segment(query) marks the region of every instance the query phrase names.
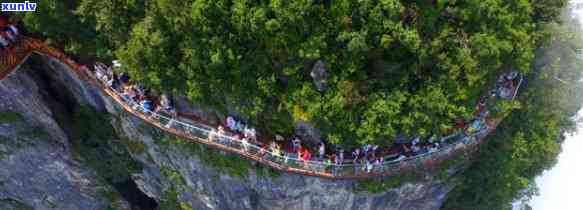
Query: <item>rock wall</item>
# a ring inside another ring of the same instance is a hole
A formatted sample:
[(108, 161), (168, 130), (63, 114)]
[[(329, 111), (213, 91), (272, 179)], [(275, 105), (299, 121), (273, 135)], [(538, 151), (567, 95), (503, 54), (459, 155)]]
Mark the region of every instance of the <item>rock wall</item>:
[(122, 200), (112, 201), (105, 195), (117, 193), (87, 167), (80, 164), (73, 157), (70, 151), (70, 141), (66, 133), (56, 120), (58, 113), (54, 113), (51, 107), (44, 84), (41, 85), (36, 75), (42, 68), (34, 68), (27, 62), (17, 72), (0, 82), (0, 209), (6, 210), (15, 209), (36, 209), (41, 210), (48, 209), (77, 210), (81, 209), (94, 210), (102, 210), (108, 207), (113, 202), (119, 202), (117, 206), (121, 209), (129, 209), (128, 204)]
[[(98, 110), (105, 110), (113, 116), (112, 122), (121, 138), (127, 139), (125, 145), (131, 154), (132, 158), (143, 165), (143, 172), (132, 175), (133, 179), (141, 191), (161, 204), (168, 201), (177, 201), (183, 209), (262, 209), (296, 209), (300, 210), (321, 209), (360, 209), (412, 209), (427, 210), (438, 209), (452, 186), (439, 182), (428, 176), (422, 180), (378, 193), (374, 193), (358, 190), (359, 183), (354, 181), (336, 181), (284, 173), (274, 172), (244, 160), (163, 134), (138, 119), (124, 112), (109, 98), (79, 79), (65, 66), (45, 57), (53, 70), (48, 71), (52, 82), (63, 83), (66, 88), (76, 99), (79, 104), (92, 106)], [(15, 180), (12, 186), (24, 186), (17, 183), (27, 182), (31, 184), (23, 187), (29, 192), (43, 191), (60, 197), (59, 203), (65, 208), (90, 209), (104, 205), (102, 199), (88, 192), (96, 192), (99, 187), (107, 187), (94, 183), (95, 178), (81, 166), (75, 165), (67, 152), (50, 152), (52, 147), (39, 143), (38, 146), (15, 152), (31, 165), (24, 167), (14, 163), (0, 170), (0, 177), (10, 176)], [(28, 86), (34, 86), (34, 80), (26, 78), (32, 73), (24, 68), (8, 79), (0, 82), (0, 99), (4, 100), (23, 94), (29, 94), (25, 99), (7, 103), (0, 102), (0, 110), (12, 110), (23, 114), (30, 123), (41, 126), (48, 131), (50, 137), (63, 144), (67, 143), (67, 137), (59, 128), (48, 109), (42, 105), (41, 97), (34, 95), (36, 91)], [(28, 199), (14, 192), (20, 192), (14, 187), (0, 186), (0, 199), (5, 198), (17, 200), (36, 209), (46, 209), (41, 205), (42, 195)], [(37, 183), (16, 176), (19, 167), (45, 168), (36, 172), (40, 176), (51, 177), (58, 186), (47, 184), (36, 185)], [(197, 106), (191, 106), (189, 111), (202, 109)], [(0, 135), (6, 135), (6, 130), (0, 130)], [(32, 161), (43, 157), (49, 160)], [(47, 150), (44, 154), (34, 150)], [(17, 138), (14, 134), (8, 135)]]

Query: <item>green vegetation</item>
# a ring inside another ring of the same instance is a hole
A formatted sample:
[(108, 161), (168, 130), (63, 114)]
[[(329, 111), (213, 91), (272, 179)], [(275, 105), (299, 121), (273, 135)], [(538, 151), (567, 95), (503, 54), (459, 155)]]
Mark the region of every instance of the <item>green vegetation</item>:
[(49, 135), (43, 128), (37, 127), (33, 127), (33, 128), (25, 130), (20, 131), (19, 134), (19, 135), (23, 137), (27, 137), (33, 139), (45, 139), (49, 137)]
[[(294, 1), (273, 0), (265, 1), (223, 0), (181, 1), (155, 0), (151, 2), (116, 0), (111, 1), (84, 0), (80, 1), (43, 1), (38, 4), (43, 13), (26, 13), (23, 18), (30, 30), (47, 36), (64, 45), (69, 52), (82, 52), (107, 60), (117, 56), (133, 78), (155, 89), (173, 91), (186, 95), (195, 102), (206, 104), (225, 110), (227, 101), (265, 132), (290, 132), (292, 121), (305, 120), (313, 122), (326, 132), (331, 142), (349, 145), (368, 143), (390, 144), (395, 136), (401, 133), (413, 135), (430, 136), (452, 126), (457, 118), (470, 116), (486, 82), (495, 75), (510, 68), (528, 72), (538, 43), (545, 38), (544, 24), (554, 21), (567, 0), (505, 1), (496, 0), (466, 1), (376, 0), (364, 2), (355, 0), (321, 1), (310, 0)], [(323, 60), (330, 76), (328, 80), (329, 87), (322, 96), (315, 90), (310, 71), (316, 60)]]
[(256, 164), (255, 169), (258, 176), (274, 178), (276, 178), (282, 175), (282, 172), (279, 171), (270, 167), (265, 166), (258, 164)]
[(188, 203), (180, 202), (179, 203), (178, 196), (178, 192), (174, 189), (170, 189), (166, 191), (165, 190), (162, 200), (157, 209), (160, 210), (192, 210), (192, 208)]
[(146, 152), (147, 150), (147, 145), (140, 141), (135, 140), (131, 140), (127, 138), (123, 138), (122, 141), (123, 144), (126, 145), (129, 151), (135, 154), (142, 154)]
[(355, 190), (372, 193), (378, 193), (387, 191), (389, 189), (396, 188), (406, 183), (411, 183), (420, 182), (425, 180), (425, 174), (422, 172), (412, 172), (408, 173), (404, 173), (380, 179), (370, 180), (366, 180), (358, 182)]
[(22, 117), (19, 113), (13, 112), (0, 112), (0, 124), (5, 123), (13, 123), (18, 121), (22, 119)]
[[(389, 177), (367, 180), (359, 181), (356, 186), (356, 191), (360, 192), (377, 193), (385, 192), (388, 190), (399, 187), (406, 183), (415, 183), (431, 181), (454, 182), (456, 177), (452, 177), (449, 171), (460, 164), (464, 164), (464, 166), (467, 164), (468, 158), (466, 155), (460, 155), (453, 158), (446, 160), (435, 168), (427, 171), (415, 171), (401, 174), (397, 174)], [(428, 178), (434, 178), (438, 180), (432, 180)]]
[[(563, 24), (557, 23), (567, 0), (468, 0), (464, 1), (380, 0), (363, 1), (353, 0), (322, 1), (312, 0), (287, 1), (283, 0), (250, 1), (240, 0), (133, 1), (121, 0), (39, 1), (39, 13), (20, 14), (29, 30), (48, 37), (68, 51), (109, 60), (115, 57), (120, 58), (124, 68), (133, 78), (152, 88), (186, 95), (193, 101), (226, 110), (227, 104), (231, 104), (264, 132), (289, 132), (292, 121), (306, 120), (317, 124), (334, 144), (355, 145), (366, 143), (391, 144), (394, 136), (401, 133), (424, 136), (439, 135), (443, 129), (451, 128), (457, 118), (469, 118), (485, 85), (501, 72), (516, 68), (527, 76), (527, 82), (519, 97), (519, 103), (499, 104), (493, 114), (508, 117), (480, 151), (475, 163), (468, 170), (454, 178), (461, 183), (448, 198), (445, 209), (509, 209), (510, 201), (533, 194), (533, 177), (552, 165), (559, 151), (563, 132), (574, 129), (573, 116), (581, 103), (581, 61), (576, 55), (582, 49), (579, 31), (569, 19)], [(199, 153), (202, 160), (226, 173), (244, 176), (251, 167), (249, 162), (237, 157), (219, 155), (214, 150), (191, 147)], [(314, 63), (323, 60), (329, 74), (327, 90), (322, 94), (315, 90), (310, 71)], [(362, 186), (371, 192), (392, 187), (410, 178), (395, 178), (382, 181), (363, 182)], [(98, 149), (75, 146), (84, 156), (92, 157), (105, 142), (93, 141)], [(132, 166), (128, 161), (120, 161), (115, 169)], [(95, 162), (95, 167), (105, 164)]]
[(212, 149), (205, 148), (204, 151), (199, 152), (199, 157), (205, 164), (217, 169), (222, 173), (224, 173), (239, 177), (244, 177), (248, 174), (250, 169), (254, 167), (251, 162), (247, 160), (237, 156), (221, 154), (218, 152)]
[[(275, 178), (280, 177), (281, 172), (271, 168), (257, 164), (254, 164), (245, 159), (235, 155), (223, 154), (219, 151), (205, 146), (202, 146), (184, 139), (177, 137), (167, 137), (156, 141), (156, 143), (162, 146), (172, 146), (184, 149), (192, 154), (197, 155), (204, 164), (214, 168), (223, 173), (242, 178), (247, 176), (250, 170), (255, 169), (255, 172), (260, 176)], [(172, 173), (164, 173), (167, 177), (171, 177), (167, 175)]]
[[(89, 166), (101, 177), (107, 182), (112, 185), (122, 184), (131, 178), (131, 174), (140, 172), (142, 169), (141, 165), (132, 159), (128, 151), (125, 150), (122, 142), (117, 140), (118, 137), (110, 123), (110, 119), (108, 115), (99, 113), (88, 107), (79, 107), (74, 112), (72, 124), (74, 128), (71, 131), (71, 142), (74, 156)], [(116, 191), (109, 189), (103, 189), (101, 193), (110, 200), (113, 210), (122, 196)]]
[(455, 157), (454, 157), (444, 161), (444, 162), (439, 164), (435, 170), (434, 176), (439, 180), (444, 181), (451, 181), (456, 177), (453, 177), (450, 170), (454, 170), (458, 168), (455, 167), (466, 167), (469, 160), (467, 155), (460, 155)]
[(184, 186), (186, 185), (186, 181), (179, 171), (174, 170), (166, 166), (162, 166), (161, 169), (162, 174), (168, 178), (171, 181), (178, 186)]
[(238, 177), (244, 177), (248, 174), (249, 170), (254, 167), (252, 163), (240, 157), (232, 155), (223, 154), (219, 154), (219, 151), (217, 151), (208, 147), (199, 145), (188, 141), (184, 139), (176, 137), (169, 137), (158, 141), (160, 145), (171, 145), (176, 146), (179, 148), (184, 148), (191, 153), (197, 155), (205, 165), (212, 167), (218, 170), (222, 173), (224, 173)]
[(511, 209), (511, 201), (528, 199), (537, 191), (534, 178), (544, 170), (551, 168), (556, 163), (556, 158), (561, 150), (561, 145), (565, 132), (572, 132), (577, 128), (573, 117), (583, 104), (583, 86), (580, 81), (582, 77), (583, 65), (580, 52), (583, 47), (583, 32), (573, 19), (566, 18), (563, 24), (550, 24), (546, 26), (548, 30), (554, 32), (551, 37), (538, 53), (535, 60), (536, 65), (528, 76), (527, 85), (523, 88), (519, 99), (522, 103), (523, 107), (509, 115), (498, 128), (496, 134), (487, 139), (488, 143), (481, 148), (475, 163), (469, 169), (458, 176), (461, 184), (454, 189), (445, 205), (444, 209), (474, 209), (478, 210), (505, 209)]
[(71, 142), (75, 155), (97, 171), (100, 175), (108, 181), (113, 183), (127, 181), (132, 173), (138, 172), (142, 169), (140, 165), (132, 160), (131, 157), (120, 142), (115, 140), (118, 138), (114, 129), (109, 122), (109, 116), (105, 114), (100, 114), (89, 108), (82, 107), (76, 110), (72, 125), (74, 126), (73, 133), (74, 138)]

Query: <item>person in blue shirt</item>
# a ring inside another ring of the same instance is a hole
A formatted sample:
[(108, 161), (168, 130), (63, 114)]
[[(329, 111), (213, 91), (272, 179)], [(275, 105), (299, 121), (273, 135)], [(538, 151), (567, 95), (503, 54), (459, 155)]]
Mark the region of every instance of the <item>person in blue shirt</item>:
[(140, 105), (146, 110), (151, 112), (152, 111), (154, 110), (154, 105), (153, 101), (150, 100), (146, 98), (147, 99), (142, 100)]

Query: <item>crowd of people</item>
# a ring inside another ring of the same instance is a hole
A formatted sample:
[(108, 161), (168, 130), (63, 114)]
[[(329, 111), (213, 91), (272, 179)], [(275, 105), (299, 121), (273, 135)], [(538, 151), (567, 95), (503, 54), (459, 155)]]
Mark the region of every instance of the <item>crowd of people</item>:
[[(285, 148), (285, 138), (280, 134), (275, 135), (275, 140), (268, 143), (259, 142), (255, 128), (250, 127), (247, 123), (233, 116), (227, 116), (223, 123), (209, 131), (208, 140), (226, 145), (230, 145), (238, 142), (243, 152), (250, 152), (251, 147), (260, 148), (257, 152), (262, 158), (269, 154), (277, 159), (282, 160), (286, 163), (292, 158), (304, 163), (304, 167), (310, 167), (310, 161), (318, 161), (330, 166), (352, 163), (355, 168), (355, 173), (360, 172), (370, 173), (374, 171), (383, 171), (383, 164), (387, 161), (398, 161), (413, 156), (439, 150), (443, 142), (437, 141), (433, 138), (426, 142), (421, 142), (421, 138), (414, 138), (411, 142), (401, 144), (397, 152), (391, 153), (378, 145), (366, 144), (361, 147), (355, 148), (348, 153), (341, 147), (334, 145), (328, 145), (322, 142), (313, 147), (303, 144), (300, 136), (291, 136), (290, 148)], [(133, 82), (125, 72), (117, 73), (112, 69), (120, 67), (119, 62), (113, 61), (113, 68), (98, 63), (94, 65), (93, 71), (96, 78), (111, 88), (122, 94), (127, 100), (131, 100), (148, 112), (165, 113), (176, 119), (177, 113), (172, 104), (172, 100), (165, 94), (154, 96), (151, 90)], [(505, 98), (509, 98), (508, 88), (512, 93), (515, 87), (514, 81), (519, 73), (511, 72), (500, 77), (496, 89), (491, 92), (492, 96), (497, 96)], [(485, 119), (489, 112), (485, 109), (487, 97), (481, 99), (478, 105), (478, 112), (467, 127), (466, 134), (482, 129)], [(346, 155), (351, 156), (350, 160), (345, 160)], [(171, 126), (172, 121), (165, 126)]]
[(0, 16), (0, 50), (8, 49), (13, 46), (17, 42), (17, 38), (19, 34), (19, 31), (16, 25), (9, 23), (8, 18), (7, 16), (1, 15)]
[[(169, 94), (154, 95), (151, 90), (131, 80), (129, 74), (122, 72), (117, 74), (113, 69), (120, 66), (118, 61), (113, 61), (113, 67), (108, 67), (101, 63), (96, 63), (93, 67), (93, 72), (96, 78), (104, 84), (120, 93), (127, 100), (133, 101), (136, 106), (140, 106), (148, 112), (163, 113), (172, 116), (172, 120), (166, 124), (166, 127), (171, 127), (174, 121), (173, 118), (177, 118), (177, 113)], [(131, 107), (135, 109), (138, 107)]]
[[(383, 148), (378, 145), (366, 144), (347, 152), (341, 147), (320, 142), (316, 146), (304, 144), (299, 136), (291, 136), (289, 148), (285, 147), (286, 142), (284, 137), (279, 134), (275, 135), (275, 140), (268, 143), (259, 140), (256, 129), (250, 126), (242, 120), (232, 116), (227, 116), (223, 123), (210, 130), (208, 134), (208, 140), (228, 145), (238, 140), (244, 152), (250, 152), (251, 146), (259, 148), (259, 156), (270, 154), (278, 159), (283, 159), (285, 163), (292, 158), (302, 161), (307, 168), (310, 161), (317, 161), (332, 165), (339, 165), (351, 163), (355, 166), (355, 170), (369, 173), (376, 169), (382, 171), (385, 161), (398, 161), (408, 157), (438, 150), (444, 142), (434, 141), (433, 138), (426, 142), (421, 142), (420, 138), (414, 138), (411, 142), (399, 144), (397, 152), (388, 152), (389, 148)], [(133, 81), (127, 73), (114, 71), (121, 66), (121, 62), (113, 61), (111, 68), (101, 63), (96, 63), (92, 68), (82, 67), (88, 71), (94, 74), (97, 79), (110, 88), (121, 94), (124, 99), (135, 103), (129, 103), (140, 107), (148, 113), (163, 113), (170, 116), (170, 121), (164, 126), (171, 127), (178, 115), (171, 98), (168, 94), (155, 95), (153, 91)], [(497, 80), (496, 87), (490, 92), (491, 96), (496, 98), (511, 99), (514, 95), (517, 84), (514, 83), (519, 74), (516, 70), (502, 75)], [(7, 49), (16, 43), (19, 31), (15, 25), (8, 22), (8, 18), (0, 15), (0, 49)], [(484, 129), (485, 120), (489, 113), (485, 106), (489, 98), (485, 97), (479, 101), (477, 113), (467, 127), (465, 135)], [(345, 160), (346, 155), (351, 156), (351, 160)]]
[[(258, 140), (256, 130), (243, 121), (233, 116), (227, 116), (223, 123), (210, 130), (208, 136), (209, 141), (218, 142), (225, 145), (229, 145), (238, 142), (243, 152), (250, 152), (251, 146), (259, 148), (258, 153), (262, 158), (269, 154), (279, 160), (283, 160), (286, 165), (291, 158), (304, 162), (304, 167), (310, 167), (310, 161), (318, 161), (330, 166), (339, 165), (350, 163), (354, 165), (355, 173), (361, 172), (370, 173), (374, 171), (383, 171), (383, 166), (386, 161), (399, 161), (408, 157), (438, 150), (443, 142), (432, 140), (422, 143), (420, 138), (415, 138), (410, 142), (401, 144), (397, 152), (389, 153), (386, 148), (371, 144), (366, 144), (359, 148), (355, 148), (348, 153), (341, 147), (334, 145), (328, 145), (322, 142), (313, 147), (303, 144), (300, 136), (291, 136), (290, 148), (285, 148), (285, 138), (280, 134), (275, 135), (275, 140), (266, 144)], [(168, 95), (154, 96), (151, 90), (133, 82), (125, 72), (117, 73), (110, 67), (97, 63), (93, 71), (97, 79), (111, 88), (122, 94), (126, 99), (131, 100), (149, 112), (164, 113), (176, 118), (177, 114)], [(468, 133), (483, 129), (484, 119), (489, 115), (485, 107), (487, 98), (482, 98), (478, 105), (478, 112), (467, 128)], [(493, 96), (508, 97), (508, 93), (503, 93), (504, 89), (515, 90), (513, 81), (516, 77), (517, 73), (510, 73), (501, 76), (496, 89), (492, 92)], [(120, 67), (119, 62), (114, 61), (113, 68)], [(351, 156), (350, 160), (345, 160), (346, 155)], [(171, 126), (172, 121), (165, 126)]]
[(510, 99), (514, 96), (515, 84), (515, 80), (519, 75), (520, 74), (516, 71), (511, 71), (511, 72), (500, 75), (497, 81), (497, 86), (496, 88), (492, 90), (492, 96), (506, 99)]

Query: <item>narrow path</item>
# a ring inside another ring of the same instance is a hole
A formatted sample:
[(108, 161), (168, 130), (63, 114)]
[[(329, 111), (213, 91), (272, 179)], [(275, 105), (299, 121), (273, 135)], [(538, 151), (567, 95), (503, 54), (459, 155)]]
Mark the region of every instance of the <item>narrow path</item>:
[[(286, 172), (332, 179), (367, 179), (379, 177), (384, 177), (416, 170), (433, 169), (438, 164), (454, 156), (471, 153), (477, 150), (479, 144), (484, 137), (491, 133), (502, 120), (501, 118), (493, 119), (486, 117), (486, 125), (480, 130), (468, 135), (463, 132), (441, 138), (442, 145), (434, 150), (413, 156), (376, 165), (369, 171), (364, 170), (362, 164), (354, 164), (350, 162), (345, 162), (341, 164), (336, 164), (323, 161), (305, 161), (286, 155), (277, 154), (253, 144), (246, 144), (228, 135), (220, 135), (211, 131), (211, 126), (202, 124), (190, 124), (156, 113), (144, 109), (133, 101), (125, 98), (115, 90), (110, 88), (94, 78), (92, 74), (82, 69), (80, 65), (69, 58), (61, 51), (51, 47), (38, 40), (21, 35), (18, 42), (9, 50), (0, 51), (0, 80), (4, 79), (17, 69), (32, 53), (43, 54), (54, 58), (67, 65), (82, 79), (98, 87), (104, 93), (110, 96), (122, 109), (149, 124), (168, 133), (220, 150), (232, 153), (275, 169)], [(522, 77), (514, 89), (512, 100), (514, 99), (522, 82)]]

